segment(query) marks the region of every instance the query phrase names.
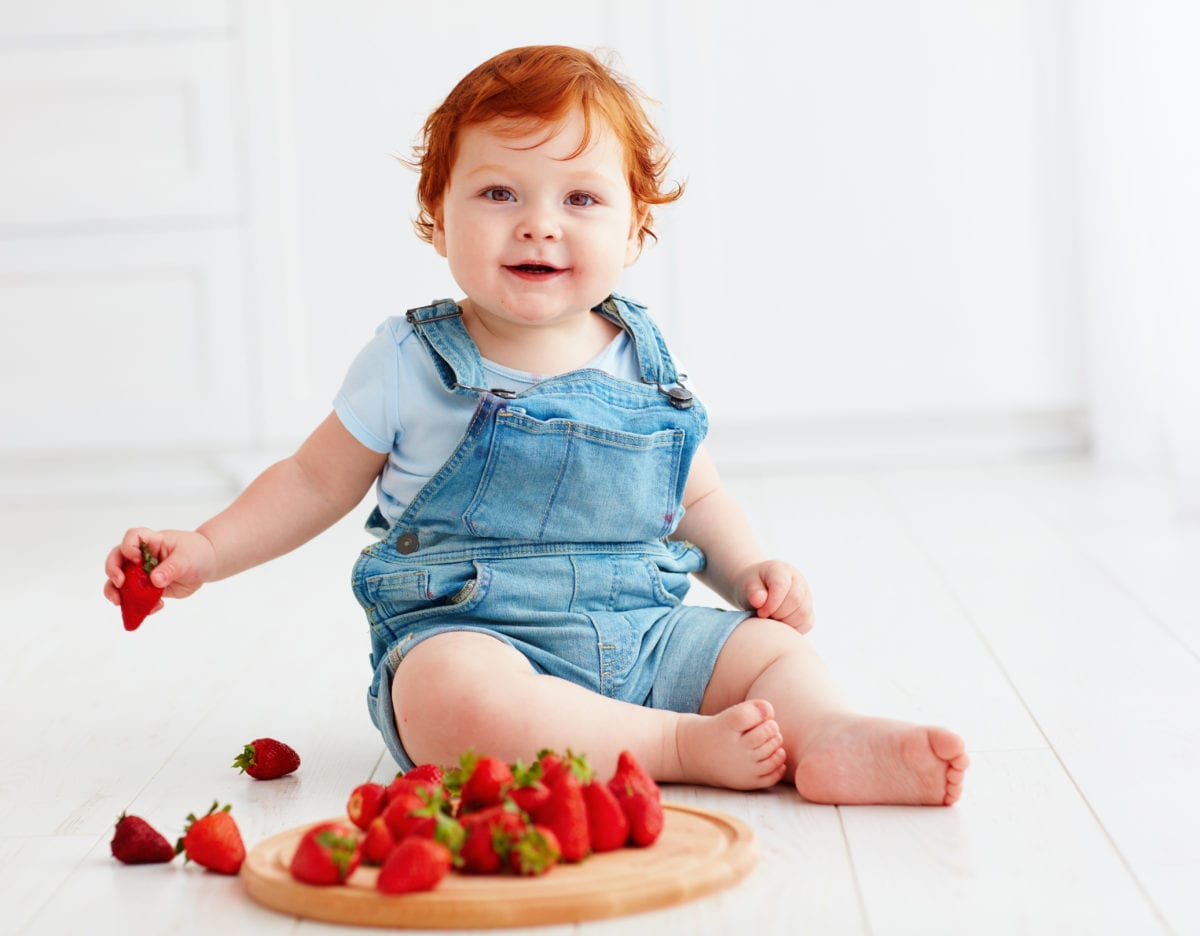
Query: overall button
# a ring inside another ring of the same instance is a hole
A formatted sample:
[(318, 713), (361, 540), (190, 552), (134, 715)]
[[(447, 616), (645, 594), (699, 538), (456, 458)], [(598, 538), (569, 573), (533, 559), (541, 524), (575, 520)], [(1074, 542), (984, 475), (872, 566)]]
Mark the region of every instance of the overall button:
[(408, 555), (416, 552), (419, 548), (419, 541), (416, 533), (408, 532), (399, 536), (396, 541), (396, 548), (399, 553), (403, 555)]

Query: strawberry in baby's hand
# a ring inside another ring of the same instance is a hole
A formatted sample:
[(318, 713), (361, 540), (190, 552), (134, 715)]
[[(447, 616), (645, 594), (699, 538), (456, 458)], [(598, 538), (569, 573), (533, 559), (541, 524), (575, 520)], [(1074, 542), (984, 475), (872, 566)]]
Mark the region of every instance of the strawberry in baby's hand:
[(158, 563), (158, 559), (152, 556), (146, 543), (140, 542), (142, 557), (140, 562), (125, 559), (122, 564), (124, 580), (119, 590), (121, 601), (121, 609), (124, 628), (128, 631), (135, 631), (161, 600), (163, 590), (151, 583), (150, 573)]
[(453, 858), (449, 848), (435, 840), (415, 837), (409, 837), (397, 844), (380, 870), (376, 883), (377, 889), (386, 894), (398, 894), (432, 889), (450, 872)]
[(193, 814), (189, 814), (184, 836), (176, 843), (176, 854), (186, 853), (186, 860), (191, 860), (210, 870), (224, 874), (236, 874), (240, 868), (246, 853), (239, 829), (231, 814), (229, 805), (219, 809), (215, 800), (207, 814), (198, 818)]
[(297, 880), (307, 884), (322, 886), (343, 884), (359, 865), (362, 855), (359, 839), (354, 828), (344, 822), (326, 822), (317, 825), (305, 832), (297, 846), (289, 867), (291, 875)]
[(172, 861), (176, 853), (170, 842), (142, 818), (122, 813), (116, 824), (113, 838), (111, 842), (111, 850), (114, 857), (126, 864), (163, 863)]
[(256, 779), (263, 780), (275, 779), (294, 772), (300, 766), (300, 759), (296, 751), (286, 744), (271, 738), (259, 738), (245, 745), (243, 750), (235, 759), (232, 766)]

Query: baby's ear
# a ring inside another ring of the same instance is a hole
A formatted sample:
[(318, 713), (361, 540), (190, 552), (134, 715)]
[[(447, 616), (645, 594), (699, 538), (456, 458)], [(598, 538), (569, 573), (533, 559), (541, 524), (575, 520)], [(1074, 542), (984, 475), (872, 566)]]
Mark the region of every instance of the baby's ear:
[(431, 242), (437, 253), (444, 258), (447, 256), (446, 245), (445, 230), (443, 222), (443, 215), (440, 206), (432, 212), (433, 227)]
[(627, 244), (625, 260), (625, 267), (631, 266), (640, 256), (643, 246), (642, 228), (650, 218), (650, 211), (648, 206), (642, 205), (634, 208)]

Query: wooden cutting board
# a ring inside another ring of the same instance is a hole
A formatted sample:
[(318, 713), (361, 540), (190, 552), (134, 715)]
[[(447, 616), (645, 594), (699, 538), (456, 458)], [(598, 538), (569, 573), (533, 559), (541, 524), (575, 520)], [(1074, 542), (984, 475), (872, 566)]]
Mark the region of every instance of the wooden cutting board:
[(475, 876), (453, 872), (433, 891), (402, 895), (383, 895), (374, 889), (378, 869), (360, 866), (344, 886), (316, 887), (293, 880), (288, 869), (296, 844), (311, 824), (280, 833), (257, 844), (248, 855), (239, 874), (248, 894), (265, 906), (290, 915), (343, 924), (407, 928), (495, 928), (573, 922), (623, 915), (682, 903), (735, 884), (754, 868), (759, 847), (751, 829), (738, 819), (717, 812), (664, 803), (665, 825), (658, 842), (647, 848), (627, 848), (591, 856), (576, 865), (561, 865), (535, 879), (506, 875)]

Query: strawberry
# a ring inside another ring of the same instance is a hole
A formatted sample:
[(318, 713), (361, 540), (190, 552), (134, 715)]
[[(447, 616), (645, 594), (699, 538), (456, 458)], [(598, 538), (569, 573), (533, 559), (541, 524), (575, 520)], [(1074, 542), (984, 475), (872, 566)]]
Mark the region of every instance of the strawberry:
[(614, 778), (620, 777), (622, 783), (629, 782), (655, 797), (656, 799), (661, 800), (661, 791), (657, 784), (650, 774), (643, 768), (630, 751), (627, 750), (620, 752)]
[(587, 811), (591, 850), (596, 853), (611, 851), (623, 846), (629, 836), (629, 823), (621, 804), (617, 797), (607, 785), (595, 780), (583, 784), (582, 791)]
[(259, 738), (245, 745), (241, 754), (236, 756), (232, 766), (256, 779), (265, 780), (275, 779), (294, 772), (300, 765), (300, 759), (296, 751), (283, 742), (270, 738)]
[(467, 814), (463, 821), (466, 834), (459, 852), (462, 870), (469, 873), (485, 874), (498, 872), (504, 866), (513, 842), (527, 831), (527, 823), (521, 813), (509, 805), (500, 805)]
[(389, 802), (381, 816), (394, 840), (398, 842), (410, 837), (434, 839), (452, 849), (457, 849), (463, 839), (463, 829), (459, 822), (448, 814), (449, 804), (444, 792), (430, 793), (423, 789), (416, 793), (405, 792)]
[(145, 542), (140, 542), (142, 557), (140, 562), (124, 559), (122, 565), (124, 581), (119, 590), (121, 598), (121, 609), (124, 628), (128, 631), (136, 630), (159, 602), (164, 590), (154, 585), (150, 579), (150, 573), (158, 563), (158, 559), (151, 555), (148, 546)]
[(198, 819), (194, 814), (189, 814), (184, 836), (176, 844), (176, 854), (186, 852), (186, 860), (194, 861), (208, 869), (222, 874), (237, 874), (245, 857), (245, 847), (236, 823), (231, 814), (229, 805), (219, 809), (215, 800), (208, 813)]
[(396, 842), (422, 830), (422, 824), (432, 831), (434, 823), (432, 816), (419, 814), (428, 806), (428, 802), (415, 792), (402, 792), (394, 797), (389, 797), (387, 805), (381, 815)]
[(353, 790), (347, 802), (347, 814), (351, 821), (360, 829), (367, 830), (375, 818), (380, 815), (386, 803), (386, 789), (379, 783), (368, 782), (360, 785)]
[(444, 776), (442, 768), (433, 764), (423, 764), (415, 767), (403, 774), (404, 779), (412, 781), (424, 782), (432, 786), (439, 786), (443, 784)]
[(540, 875), (552, 869), (557, 863), (561, 853), (558, 841), (553, 831), (544, 826), (530, 825), (524, 833), (513, 842), (509, 852), (509, 864), (518, 874), (527, 876)]
[(554, 833), (559, 843), (562, 859), (571, 862), (580, 861), (589, 853), (590, 839), (587, 810), (579, 777), (571, 770), (563, 770), (558, 777), (549, 787), (549, 799), (532, 814), (533, 822), (547, 827)]
[(544, 749), (538, 753), (538, 763), (541, 768), (542, 782), (548, 787), (558, 776), (564, 765), (563, 758), (555, 751)]
[(519, 808), (530, 815), (549, 798), (549, 788), (541, 781), (542, 769), (540, 762), (536, 761), (527, 767), (519, 760), (512, 766), (513, 784), (508, 795)]
[(430, 839), (408, 838), (396, 845), (380, 870), (376, 884), (377, 889), (386, 894), (398, 894), (432, 889), (449, 873), (452, 863), (451, 850), (441, 843)]
[(615, 795), (629, 823), (629, 844), (642, 847), (652, 844), (661, 833), (664, 819), (660, 790), (655, 782), (628, 751), (623, 751), (619, 756), (616, 772), (607, 785)]
[(176, 853), (170, 842), (142, 818), (122, 813), (118, 819), (111, 845), (111, 850), (114, 857), (126, 864), (159, 863), (172, 861)]
[(414, 779), (399, 775), (391, 781), (385, 789), (385, 800), (389, 802), (404, 793), (415, 794), (427, 793), (439, 795), (445, 788), (432, 784), (428, 780)]
[(307, 884), (322, 886), (343, 884), (359, 865), (361, 858), (361, 847), (355, 830), (351, 825), (340, 822), (319, 823), (305, 832), (298, 844), (289, 866), (290, 874), (297, 880)]
[(459, 809), (460, 813), (469, 812), (500, 804), (513, 782), (513, 773), (505, 762), (497, 758), (485, 756), (476, 758), (472, 755), (467, 755), (464, 759), (463, 766), (466, 777), (461, 789)]
[(443, 773), (440, 767), (430, 764), (422, 764), (408, 771), (398, 773), (386, 789), (389, 799), (403, 791), (408, 792), (416, 792), (423, 789), (433, 792), (438, 792), (443, 788), (444, 780)]
[(379, 815), (367, 827), (361, 850), (363, 863), (375, 866), (383, 864), (396, 843), (383, 817)]

